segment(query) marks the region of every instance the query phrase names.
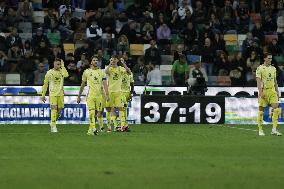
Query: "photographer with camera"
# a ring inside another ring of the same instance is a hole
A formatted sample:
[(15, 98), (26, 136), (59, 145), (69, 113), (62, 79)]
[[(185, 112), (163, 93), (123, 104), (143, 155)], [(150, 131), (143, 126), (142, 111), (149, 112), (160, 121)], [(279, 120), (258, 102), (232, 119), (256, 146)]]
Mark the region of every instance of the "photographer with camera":
[(205, 95), (206, 90), (207, 92), (207, 87), (208, 77), (206, 71), (202, 66), (201, 68), (201, 62), (193, 62), (194, 66), (193, 69), (190, 70), (189, 75), (188, 83), (189, 87), (188, 92), (189, 93), (193, 95)]

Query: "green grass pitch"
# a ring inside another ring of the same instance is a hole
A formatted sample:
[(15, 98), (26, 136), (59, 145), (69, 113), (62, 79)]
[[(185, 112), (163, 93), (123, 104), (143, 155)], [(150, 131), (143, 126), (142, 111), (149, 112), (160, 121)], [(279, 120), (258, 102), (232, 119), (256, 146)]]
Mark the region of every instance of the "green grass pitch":
[[(158, 189), (177, 189), (182, 188), (191, 189), (195, 188), (238, 189), (271, 188), (275, 189), (284, 187), (284, 137), (270, 136), (271, 126), (265, 126), (266, 137), (258, 137), (255, 126), (227, 126), (191, 125), (141, 125), (131, 126), (132, 131), (127, 133), (103, 133), (97, 136), (86, 136), (87, 125), (58, 125), (59, 133), (51, 134), (47, 125), (0, 125), (0, 189), (59, 189), (116, 188), (145, 189), (149, 188)], [(283, 130), (280, 125), (280, 131)]]

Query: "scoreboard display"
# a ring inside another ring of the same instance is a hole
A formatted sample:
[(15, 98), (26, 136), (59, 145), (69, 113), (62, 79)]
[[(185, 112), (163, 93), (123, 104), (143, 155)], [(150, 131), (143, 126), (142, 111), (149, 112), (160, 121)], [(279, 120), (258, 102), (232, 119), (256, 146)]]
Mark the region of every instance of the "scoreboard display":
[(225, 121), (225, 98), (216, 96), (211, 97), (207, 96), (202, 96), (198, 97), (194, 96), (170, 96), (160, 95), (162, 96), (143, 95), (141, 98), (141, 123), (173, 123), (200, 124), (198, 123), (205, 124), (223, 124)]

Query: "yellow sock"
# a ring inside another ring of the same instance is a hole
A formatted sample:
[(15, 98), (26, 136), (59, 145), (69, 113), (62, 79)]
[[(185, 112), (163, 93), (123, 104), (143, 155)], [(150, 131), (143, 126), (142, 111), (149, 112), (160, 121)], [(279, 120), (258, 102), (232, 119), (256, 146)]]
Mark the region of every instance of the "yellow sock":
[(125, 112), (123, 111), (119, 111), (119, 114), (121, 126), (125, 126)]
[(115, 117), (115, 115), (112, 115), (111, 118), (113, 122), (114, 127), (118, 126), (117, 125), (116, 115)]
[(103, 118), (102, 117), (98, 117), (98, 124), (100, 128), (101, 128), (105, 127), (103, 125)]
[(89, 112), (90, 120), (90, 124), (89, 128), (92, 129), (96, 128), (95, 115), (95, 110), (90, 110)]
[(56, 126), (57, 110), (58, 109), (52, 109), (51, 112), (51, 126), (54, 126), (52, 127)]
[(125, 119), (126, 125), (127, 123), (128, 118), (127, 113), (127, 106), (124, 110)]
[(274, 109), (272, 117), (273, 128), (276, 129), (277, 128), (278, 120), (279, 116), (281, 112), (281, 108), (278, 108)]
[(262, 130), (262, 126), (263, 116), (263, 111), (258, 111), (258, 116), (257, 121), (259, 130)]
[(106, 114), (107, 127), (110, 127), (111, 125), (111, 113), (107, 111)]

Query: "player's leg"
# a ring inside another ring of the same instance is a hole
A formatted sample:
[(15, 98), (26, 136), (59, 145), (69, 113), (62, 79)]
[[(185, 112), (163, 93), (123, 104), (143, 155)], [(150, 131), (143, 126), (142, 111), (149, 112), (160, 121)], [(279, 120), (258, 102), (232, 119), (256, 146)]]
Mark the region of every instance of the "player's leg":
[(120, 127), (115, 128), (119, 131), (122, 131), (122, 128), (125, 127), (125, 118), (123, 105), (122, 100), (124, 96), (123, 93), (118, 92), (117, 94), (116, 92), (115, 105), (119, 111), (120, 125)]
[(116, 98), (116, 92), (115, 94), (114, 92), (110, 94), (109, 104), (111, 108), (111, 119), (113, 122), (114, 128), (117, 127), (117, 123), (116, 112), (116, 108), (115, 104)]
[(51, 132), (55, 132), (53, 133), (57, 132), (56, 122), (57, 112), (58, 107), (57, 104), (57, 97), (51, 96), (50, 95), (50, 99), (51, 115), (51, 125), (50, 123), (51, 128)]
[(266, 99), (263, 99), (259, 97), (258, 101), (259, 105), (258, 115), (257, 120), (259, 132), (259, 136), (265, 136), (262, 126), (263, 121), (263, 117), (264, 109), (267, 105)]
[(87, 100), (87, 104), (89, 111), (89, 117), (90, 123), (89, 128), (87, 134), (90, 135), (96, 134), (96, 128), (95, 113), (96, 113), (95, 110), (95, 103), (94, 98), (92, 98), (88, 97)]
[(107, 102), (104, 96), (103, 99), (103, 108), (105, 108), (106, 112), (106, 118), (107, 132), (111, 132), (112, 131), (111, 126), (111, 111), (110, 104), (110, 100), (108, 101)]
[(103, 109), (102, 104), (103, 106), (102, 101), (104, 99), (100, 98), (96, 98), (96, 104), (97, 118), (100, 132), (101, 131), (105, 130), (104, 129), (103, 123), (102, 112)]
[(64, 107), (64, 96), (59, 96), (61, 97), (57, 97), (58, 105), (57, 113), (56, 120), (57, 122), (60, 117), (62, 110)]
[(283, 135), (278, 131), (277, 130), (278, 120), (279, 116), (281, 113), (281, 108), (279, 106), (278, 100), (278, 96), (276, 92), (272, 93), (269, 99), (269, 101), (273, 110), (272, 118), (272, 122), (273, 126), (271, 134), (274, 135), (279, 136)]

